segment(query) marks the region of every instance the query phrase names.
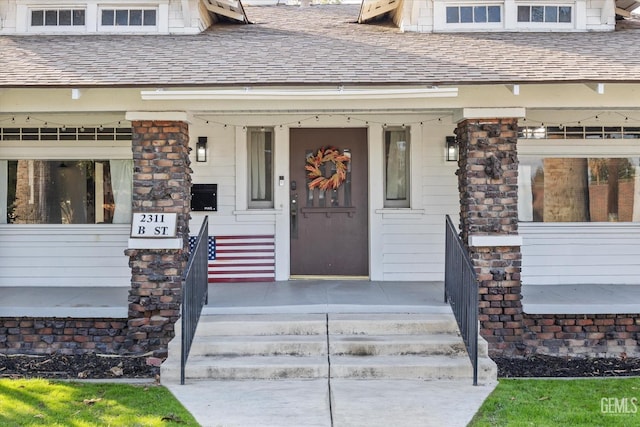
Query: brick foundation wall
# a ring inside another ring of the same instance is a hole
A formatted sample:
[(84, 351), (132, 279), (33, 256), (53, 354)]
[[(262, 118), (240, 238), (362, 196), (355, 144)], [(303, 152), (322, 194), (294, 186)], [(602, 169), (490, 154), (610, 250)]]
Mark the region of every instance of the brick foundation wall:
[(523, 335), (523, 343), (526, 347), (526, 353), (532, 353), (567, 356), (610, 357), (640, 357), (640, 315), (634, 314), (557, 315), (559, 314), (536, 315), (524, 314), (523, 321), (526, 329)]
[(126, 336), (127, 319), (107, 319), (93, 318), (89, 319), (61, 318), (0, 318), (0, 352), (4, 354), (76, 354), (93, 353), (116, 354), (122, 352)]

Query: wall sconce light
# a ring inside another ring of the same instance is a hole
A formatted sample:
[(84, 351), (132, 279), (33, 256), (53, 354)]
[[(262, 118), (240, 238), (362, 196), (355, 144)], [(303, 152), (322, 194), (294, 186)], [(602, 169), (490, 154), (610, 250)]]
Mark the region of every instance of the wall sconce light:
[(207, 160), (207, 142), (208, 138), (206, 137), (198, 137), (198, 140), (196, 144), (196, 161), (199, 162), (206, 162)]
[(446, 136), (446, 160), (452, 162), (458, 160), (458, 156), (459, 152), (457, 141), (455, 136)]

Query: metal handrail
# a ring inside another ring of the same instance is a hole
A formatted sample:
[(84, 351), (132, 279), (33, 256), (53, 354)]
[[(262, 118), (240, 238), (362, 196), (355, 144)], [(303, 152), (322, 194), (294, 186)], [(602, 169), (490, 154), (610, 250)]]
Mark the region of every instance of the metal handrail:
[(203, 306), (208, 303), (208, 217), (205, 217), (189, 259), (183, 281), (182, 304), (182, 330), (181, 363), (180, 384), (184, 386), (185, 380), (185, 367)]
[(445, 302), (451, 306), (473, 367), (473, 385), (477, 385), (478, 370), (478, 282), (474, 267), (468, 252), (462, 242), (448, 214), (446, 220), (446, 234), (445, 283)]

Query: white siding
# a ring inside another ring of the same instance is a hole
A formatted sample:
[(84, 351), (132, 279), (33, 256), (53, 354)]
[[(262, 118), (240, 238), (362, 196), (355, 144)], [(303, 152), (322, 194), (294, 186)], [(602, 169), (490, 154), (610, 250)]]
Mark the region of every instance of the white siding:
[[(430, 119), (425, 120), (424, 125), (414, 125), (412, 129), (411, 150), (413, 159), (411, 167), (417, 169), (412, 175), (412, 196), (417, 196), (412, 202), (412, 210), (389, 210), (383, 209), (378, 211), (382, 218), (381, 224), (382, 242), (382, 277), (374, 279), (390, 281), (399, 280), (444, 280), (444, 246), (445, 214), (453, 215), (455, 223), (459, 211), (456, 170), (457, 162), (445, 162), (445, 138), (455, 126), (447, 118), (446, 122)], [(373, 234), (378, 233), (374, 228)]]
[(128, 263), (129, 259), (124, 253), (127, 247), (130, 225), (24, 225), (10, 224), (0, 226), (0, 287), (15, 286), (34, 286), (121, 287), (130, 285), (131, 273)]
[(523, 240), (522, 253), (522, 285), (593, 284), (640, 284), (640, 224), (578, 224), (574, 223), (560, 224), (520, 223), (519, 228)]

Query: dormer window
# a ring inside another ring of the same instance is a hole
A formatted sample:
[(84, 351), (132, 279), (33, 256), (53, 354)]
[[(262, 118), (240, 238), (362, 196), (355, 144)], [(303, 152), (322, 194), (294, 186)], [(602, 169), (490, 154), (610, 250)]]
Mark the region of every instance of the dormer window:
[(501, 6), (491, 6), (483, 5), (481, 6), (446, 6), (446, 22), (449, 24), (461, 24), (484, 23), (501, 23)]
[(85, 26), (85, 9), (36, 9), (31, 11), (31, 21), (30, 25), (33, 27), (62, 27)]
[(110, 26), (133, 27), (142, 27), (157, 26), (157, 12), (155, 8), (153, 9), (101, 9), (101, 25), (104, 27)]
[(526, 5), (517, 7), (518, 14), (517, 18), (518, 22), (543, 23), (572, 23), (572, 6), (553, 6), (531, 5)]

